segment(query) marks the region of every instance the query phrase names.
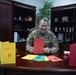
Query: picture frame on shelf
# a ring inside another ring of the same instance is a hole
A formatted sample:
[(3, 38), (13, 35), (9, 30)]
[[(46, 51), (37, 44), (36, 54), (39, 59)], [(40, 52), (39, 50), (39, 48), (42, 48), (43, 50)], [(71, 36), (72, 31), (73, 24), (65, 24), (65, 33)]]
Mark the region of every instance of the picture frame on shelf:
[(65, 42), (70, 42), (71, 40), (71, 34), (70, 33), (66, 33), (65, 36)]
[(58, 18), (54, 18), (54, 22), (57, 23), (58, 22)]
[(57, 38), (58, 36), (58, 40), (59, 42), (63, 42), (64, 38), (64, 34), (62, 33), (58, 33)]

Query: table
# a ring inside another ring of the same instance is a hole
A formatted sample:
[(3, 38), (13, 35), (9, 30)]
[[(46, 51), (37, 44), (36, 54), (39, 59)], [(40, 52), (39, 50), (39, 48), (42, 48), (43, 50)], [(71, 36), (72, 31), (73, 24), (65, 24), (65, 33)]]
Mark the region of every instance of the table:
[(42, 62), (44, 61), (40, 62), (29, 60), (24, 60), (20, 58), (24, 56), (28, 53), (24, 51), (26, 50), (18, 50), (17, 53), (16, 64), (3, 64), (5, 65), (1, 64), (0, 65), (0, 75), (76, 75), (76, 67), (69, 66), (69, 58), (67, 56), (63, 55), (64, 54), (59, 52), (55, 54), (53, 54), (63, 59), (64, 60), (59, 62), (53, 63), (55, 62), (48, 61), (44, 62), (46, 61)]

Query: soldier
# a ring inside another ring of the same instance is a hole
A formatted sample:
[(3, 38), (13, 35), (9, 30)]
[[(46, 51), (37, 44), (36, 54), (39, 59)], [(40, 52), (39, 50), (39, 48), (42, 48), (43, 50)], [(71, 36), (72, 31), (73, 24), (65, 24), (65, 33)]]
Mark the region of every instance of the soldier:
[(58, 41), (56, 37), (52, 31), (50, 30), (48, 30), (48, 20), (45, 18), (44, 18), (40, 20), (39, 24), (38, 29), (33, 30), (29, 35), (26, 41), (26, 50), (31, 53), (35, 52), (34, 51), (33, 42), (34, 42), (34, 38), (43, 38), (44, 40), (44, 50), (43, 48), (44, 53), (55, 53), (59, 50)]

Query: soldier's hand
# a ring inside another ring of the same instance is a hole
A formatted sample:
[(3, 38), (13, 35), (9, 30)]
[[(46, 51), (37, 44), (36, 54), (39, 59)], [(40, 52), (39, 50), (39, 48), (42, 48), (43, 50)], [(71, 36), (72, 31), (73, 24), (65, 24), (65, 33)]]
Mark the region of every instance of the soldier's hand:
[(50, 49), (47, 47), (44, 48), (44, 53), (50, 53)]
[(34, 47), (31, 47), (29, 50), (30, 53), (33, 53), (34, 51)]

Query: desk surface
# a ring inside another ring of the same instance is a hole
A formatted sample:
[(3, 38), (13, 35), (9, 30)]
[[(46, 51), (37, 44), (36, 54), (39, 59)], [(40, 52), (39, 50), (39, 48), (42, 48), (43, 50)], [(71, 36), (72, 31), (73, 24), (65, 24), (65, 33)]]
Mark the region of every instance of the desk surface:
[[(27, 53), (26, 54), (24, 50), (20, 50), (16, 53), (19, 55), (21, 55), (17, 57), (16, 64), (7, 64), (9, 65), (5, 64), (4, 65), (0, 64), (0, 68), (8, 69), (13, 70), (18, 70), (23, 71), (27, 70), (28, 72), (32, 71), (33, 72), (38, 72), (42, 73), (47, 72), (45, 75), (47, 75), (48, 72), (50, 73), (51, 72), (56, 72), (54, 73), (58, 72), (65, 73), (66, 71), (66, 73), (70, 73), (70, 74), (71, 75), (71, 73), (74, 73), (76, 74), (76, 67), (69, 66), (69, 61), (68, 57), (62, 55), (64, 54), (60, 53), (54, 54), (57, 56), (63, 59), (63, 61), (57, 62), (45, 61), (47, 62), (40, 62), (29, 60), (27, 60), (21, 59), (21, 57), (26, 55)], [(37, 73), (36, 75), (38, 75)], [(9, 74), (8, 73), (8, 75), (9, 75)], [(13, 75), (13, 74), (12, 73), (12, 75)], [(33, 73), (33, 75), (34, 75), (34, 74)], [(40, 74), (39, 73), (39, 75), (40, 75)], [(51, 74), (49, 74), (49, 75), (50, 75)], [(56, 75), (57, 75), (57, 74), (56, 73)], [(68, 75), (69, 75), (69, 74), (68, 74)]]

